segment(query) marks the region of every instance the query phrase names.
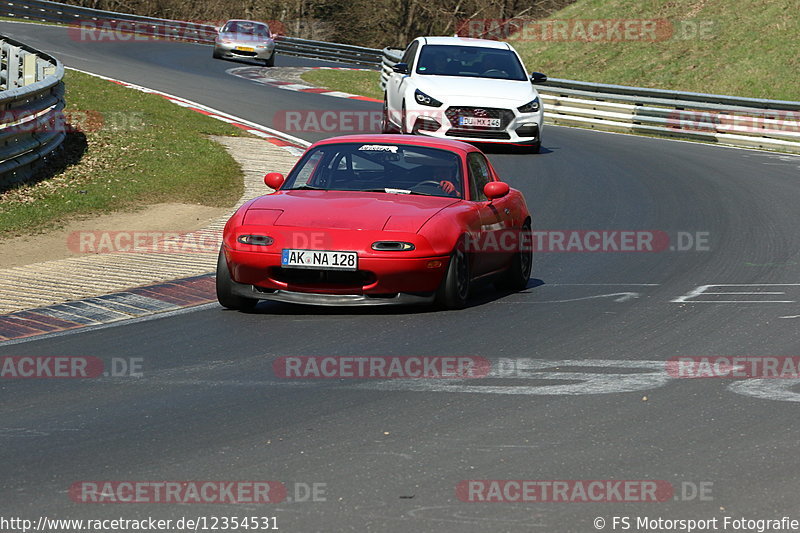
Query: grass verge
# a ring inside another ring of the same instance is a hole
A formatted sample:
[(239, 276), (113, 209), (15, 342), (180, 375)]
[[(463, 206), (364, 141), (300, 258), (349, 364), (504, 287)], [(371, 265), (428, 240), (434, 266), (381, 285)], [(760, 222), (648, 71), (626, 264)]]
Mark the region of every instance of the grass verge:
[(357, 95), (365, 96), (377, 99), (383, 99), (383, 92), (380, 87), (380, 71), (374, 71), (337, 70), (319, 69), (315, 69), (305, 72), (300, 76), (303, 80), (315, 86), (328, 88), (332, 90), (345, 92)]
[(800, 17), (792, 15), (798, 8), (797, 0), (670, 0), (580, 0), (553, 14), (549, 20), (587, 23), (597, 20), (664, 19), (665, 33), (657, 32), (658, 40), (583, 41), (579, 40), (524, 40), (524, 33), (507, 39), (520, 53), (529, 70), (545, 72), (549, 77), (604, 83), (782, 100), (800, 100), (800, 45), (795, 37), (800, 33)]
[(63, 151), (33, 182), (0, 193), (0, 238), (46, 231), (62, 225), (64, 221), (117, 211), (125, 211), (151, 204), (165, 202), (190, 203), (219, 207), (234, 205), (243, 192), (241, 168), (222, 146), (209, 139), (208, 135), (247, 135), (237, 128), (173, 104), (159, 96), (140, 92), (75, 71), (67, 71), (65, 75), (67, 118), (71, 125)]

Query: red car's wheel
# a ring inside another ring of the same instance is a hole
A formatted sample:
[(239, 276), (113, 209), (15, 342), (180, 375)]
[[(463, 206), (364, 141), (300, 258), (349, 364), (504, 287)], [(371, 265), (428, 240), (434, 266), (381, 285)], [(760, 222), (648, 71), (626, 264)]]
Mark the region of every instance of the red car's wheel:
[(247, 298), (234, 294), (232, 290), (232, 281), (226, 260), (223, 252), (221, 249), (218, 258), (216, 277), (216, 293), (218, 301), (224, 308), (246, 311), (253, 310), (259, 300)]
[(520, 231), (520, 237), (518, 240), (520, 249), (515, 254), (508, 269), (496, 283), (497, 288), (502, 289), (507, 289), (515, 291), (524, 290), (527, 286), (531, 274), (533, 259), (531, 225), (530, 221), (526, 221)]
[(461, 239), (451, 255), (450, 262), (447, 272), (436, 294), (436, 301), (438, 305), (447, 309), (461, 309), (465, 307), (469, 296), (471, 279), (470, 275), (469, 258), (465, 250), (464, 241)]

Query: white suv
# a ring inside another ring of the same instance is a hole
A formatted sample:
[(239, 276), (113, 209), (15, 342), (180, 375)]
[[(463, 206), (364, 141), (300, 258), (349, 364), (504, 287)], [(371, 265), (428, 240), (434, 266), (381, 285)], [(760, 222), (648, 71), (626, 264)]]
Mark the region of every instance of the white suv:
[(382, 128), (383, 133), (401, 132), (462, 140), (472, 142), (513, 144), (527, 146), (531, 152), (539, 153), (543, 121), (543, 110), (539, 95), (532, 84), (545, 82), (548, 77), (535, 71), (529, 78), (518, 54), (508, 43), (495, 41), (454, 37), (420, 37), (411, 42), (386, 84)]

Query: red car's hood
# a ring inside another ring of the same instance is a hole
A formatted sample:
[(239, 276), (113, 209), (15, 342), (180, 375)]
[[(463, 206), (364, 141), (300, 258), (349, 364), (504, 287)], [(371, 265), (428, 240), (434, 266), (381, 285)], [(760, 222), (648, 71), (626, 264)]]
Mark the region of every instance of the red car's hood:
[(251, 205), (250, 210), (266, 209), (283, 210), (273, 225), (312, 228), (401, 231), (416, 233), (427, 220), (444, 208), (460, 201), (459, 199), (428, 196), (363, 192), (298, 190), (281, 192), (259, 198)]

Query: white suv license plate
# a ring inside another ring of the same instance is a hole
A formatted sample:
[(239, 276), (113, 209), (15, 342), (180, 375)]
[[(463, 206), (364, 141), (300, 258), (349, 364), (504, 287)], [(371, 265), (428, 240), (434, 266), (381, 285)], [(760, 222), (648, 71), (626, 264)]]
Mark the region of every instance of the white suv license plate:
[(468, 117), (463, 117), (463, 116), (459, 118), (459, 125), (464, 126), (470, 126), (485, 127), (498, 128), (501, 126), (501, 122), (499, 118)]
[(358, 269), (358, 257), (356, 252), (289, 249), (282, 249), (281, 265), (284, 267), (301, 268), (309, 268), (327, 270), (349, 270), (354, 271)]

